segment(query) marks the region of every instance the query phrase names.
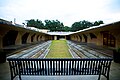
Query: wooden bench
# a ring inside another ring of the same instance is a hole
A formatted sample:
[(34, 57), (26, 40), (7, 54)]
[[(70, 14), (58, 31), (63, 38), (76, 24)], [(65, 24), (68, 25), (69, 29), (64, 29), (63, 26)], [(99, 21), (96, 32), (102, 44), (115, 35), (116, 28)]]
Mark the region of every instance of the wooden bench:
[(23, 58), (8, 58), (9, 63), (11, 74), (11, 80), (12, 80), (17, 76), (19, 76), (19, 79), (22, 80), (21, 77), (21, 75), (49, 75), (53, 76), (51, 75), (99, 75), (98, 78), (98, 80), (100, 80), (101, 75), (105, 76), (107, 79), (108, 80), (109, 80), (109, 75), (110, 67), (112, 59), (108, 58), (104, 58), (96, 59), (98, 58), (92, 59), (94, 58), (90, 59), (80, 59), (72, 58), (58, 59), (60, 58), (55, 59), (51, 58), (52, 59), (43, 58), (45, 59), (41, 58), (43, 59), (39, 58), (37, 59), (25, 58), (27, 59)]

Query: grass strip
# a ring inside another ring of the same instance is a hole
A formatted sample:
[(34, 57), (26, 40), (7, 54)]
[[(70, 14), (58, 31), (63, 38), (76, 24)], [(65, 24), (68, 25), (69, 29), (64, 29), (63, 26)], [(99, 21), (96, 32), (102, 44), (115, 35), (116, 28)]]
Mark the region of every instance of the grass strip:
[(70, 48), (68, 48), (66, 40), (53, 40), (50, 47), (50, 51), (46, 57), (47, 58), (72, 58), (72, 57), (68, 50)]

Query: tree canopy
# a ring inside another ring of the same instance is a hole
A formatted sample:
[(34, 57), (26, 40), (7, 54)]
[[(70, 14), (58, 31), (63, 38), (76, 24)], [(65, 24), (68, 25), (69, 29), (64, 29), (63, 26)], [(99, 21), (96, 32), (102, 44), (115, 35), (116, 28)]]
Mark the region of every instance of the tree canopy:
[(46, 28), (50, 30), (51, 31), (63, 31), (64, 26), (63, 23), (59, 22), (61, 21), (55, 20), (45, 20), (45, 24)]
[(36, 20), (32, 19), (30, 20), (26, 20), (27, 24), (27, 26), (32, 27), (38, 28), (41, 29), (45, 29), (45, 27), (41, 20), (36, 19), (38, 20)]
[(66, 31), (64, 32), (72, 31), (76, 31), (80, 30), (94, 26), (97, 26), (104, 23), (102, 20), (96, 21), (94, 22), (90, 22), (85, 20), (77, 22), (75, 22), (70, 26), (72, 27), (66, 26), (64, 26), (63, 22), (61, 22), (58, 20), (45, 20), (44, 23), (40, 20), (36, 19), (38, 20), (32, 19), (28, 20), (26, 20), (27, 24), (27, 26), (32, 27), (38, 28), (41, 29), (49, 29), (51, 31)]
[(99, 26), (97, 25), (103, 24), (103, 21), (100, 20), (100, 21), (91, 22), (83, 20), (83, 21), (76, 22), (72, 24), (71, 29), (73, 31), (81, 30), (87, 28), (94, 26)]

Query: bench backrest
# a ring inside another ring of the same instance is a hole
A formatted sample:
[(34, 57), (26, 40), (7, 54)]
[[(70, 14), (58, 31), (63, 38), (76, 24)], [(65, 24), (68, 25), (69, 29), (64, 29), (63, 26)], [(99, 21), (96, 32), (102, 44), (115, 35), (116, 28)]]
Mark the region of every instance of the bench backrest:
[(112, 59), (105, 58), (95, 59), (97, 58), (93, 59), (80, 59), (72, 58), (74, 59), (70, 58), (64, 59), (65, 58), (61, 59), (52, 59), (54, 58), (50, 59), (45, 58), (43, 59), (34, 59), (28, 58), (30, 59), (26, 58), (27, 59), (19, 58), (9, 58), (7, 59), (9, 62), (11, 73), (11, 77), (13, 77), (13, 78), (18, 75), (20, 74), (21, 75), (102, 75), (107, 76), (109, 73), (111, 63)]

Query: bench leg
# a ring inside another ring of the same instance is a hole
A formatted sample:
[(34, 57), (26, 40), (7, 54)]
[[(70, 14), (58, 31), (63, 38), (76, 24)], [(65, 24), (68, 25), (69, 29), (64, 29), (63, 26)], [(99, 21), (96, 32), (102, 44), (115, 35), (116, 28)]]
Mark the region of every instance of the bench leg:
[(21, 78), (21, 75), (19, 75), (19, 80), (23, 80)]
[(109, 80), (109, 76), (107, 76), (107, 80)]
[(11, 73), (11, 80), (15, 80), (14, 79), (12, 75)]
[(99, 75), (98, 80), (100, 80), (101, 75)]

